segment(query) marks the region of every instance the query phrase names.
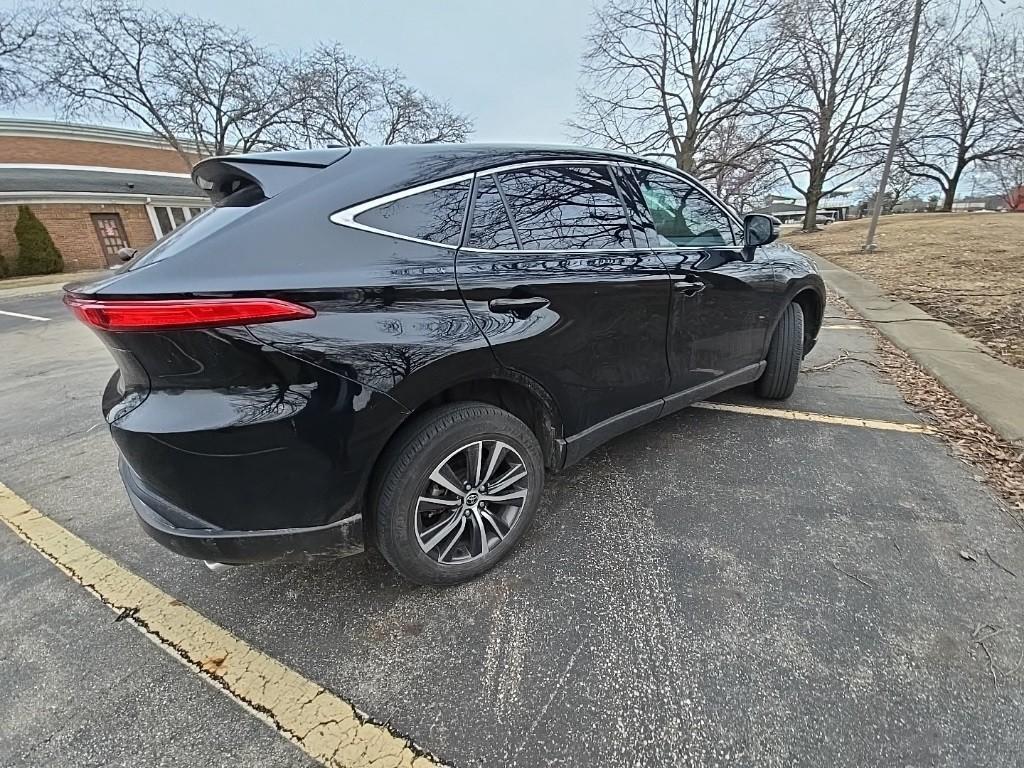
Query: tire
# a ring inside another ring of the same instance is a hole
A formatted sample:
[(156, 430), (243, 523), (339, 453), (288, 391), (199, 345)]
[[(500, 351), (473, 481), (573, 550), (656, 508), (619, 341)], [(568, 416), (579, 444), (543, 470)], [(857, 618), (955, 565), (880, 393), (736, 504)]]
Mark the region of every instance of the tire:
[(756, 383), (755, 388), (756, 394), (762, 398), (781, 400), (790, 397), (795, 389), (803, 356), (804, 330), (804, 316), (801, 307), (795, 303), (790, 303), (786, 308), (772, 336), (766, 361), (767, 365), (763, 373)]
[[(544, 482), (544, 463), (539, 443), (527, 425), (511, 414), (495, 406), (476, 402), (463, 402), (439, 407), (419, 416), (401, 429), (381, 458), (371, 499), (374, 510), (372, 528), (380, 553), (404, 578), (422, 585), (448, 585), (467, 581), (491, 569), (515, 547), (535, 516)], [(497, 490), (487, 488), (485, 482), (504, 481), (519, 475), (519, 466), (525, 477)], [(473, 489), (460, 488), (460, 495), (449, 489), (456, 480), (476, 480)], [(447, 483), (441, 485), (432, 479), (436, 470)], [(441, 535), (440, 543), (428, 550), (424, 549)], [(491, 462), (495, 449), (499, 455), (493, 468)], [(521, 498), (507, 499), (526, 489)]]

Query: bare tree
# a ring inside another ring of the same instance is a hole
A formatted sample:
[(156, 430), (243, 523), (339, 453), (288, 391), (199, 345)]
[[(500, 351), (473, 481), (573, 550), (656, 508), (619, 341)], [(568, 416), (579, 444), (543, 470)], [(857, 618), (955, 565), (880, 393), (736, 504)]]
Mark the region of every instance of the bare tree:
[(352, 56), (337, 45), (322, 45), (307, 57), (304, 63), (303, 82), (313, 95), (300, 106), (298, 121), (303, 140), (309, 144), (325, 141), (333, 141), (349, 146), (366, 144), (366, 137), (376, 129), (377, 94), (372, 82), (371, 66)]
[(1002, 54), (999, 72), (999, 91), (1004, 104), (1005, 115), (1013, 124), (1016, 130), (1024, 133), (1024, 76), (1024, 27), (1019, 23), (1007, 28), (1002, 34)]
[(814, 230), (820, 200), (872, 171), (884, 142), (885, 127), (894, 103), (892, 97), (899, 83), (905, 37), (909, 26), (908, 9), (901, 3), (882, 3), (876, 0), (786, 0), (777, 21), (775, 35), (779, 46), (791, 52), (795, 60), (777, 81), (778, 110), (793, 132), (778, 143), (778, 153), (789, 183), (806, 198), (807, 207), (804, 222), (805, 231)]
[(765, 110), (760, 97), (785, 64), (766, 33), (776, 0), (612, 0), (596, 11), (582, 63), (584, 81), (578, 93), (578, 115), (569, 124), (579, 139), (644, 155), (667, 158), (679, 168), (704, 179), (717, 179), (727, 186), (742, 187), (741, 179), (759, 178), (767, 167), (764, 149), (774, 141), (779, 127), (770, 110)]
[(140, 124), (168, 141), (188, 163), (193, 158), (175, 135), (173, 113), (177, 108), (172, 91), (159, 75), (166, 68), (170, 37), (173, 33), (173, 21), (169, 14), (142, 10), (120, 0), (106, 2), (88, 2), (68, 8), (54, 23), (47, 59), (45, 91), (66, 117), (111, 117)]
[(258, 45), (246, 35), (194, 17), (146, 9), (121, 0), (89, 1), (69, 8), (54, 22), (47, 74), (47, 91), (67, 116), (87, 115), (131, 120), (165, 139), (189, 163), (199, 156), (282, 145), (286, 114), (305, 96), (291, 88), (288, 63), (276, 53)]
[(1002, 158), (996, 161), (986, 164), (993, 178), (995, 189), (1011, 211), (1024, 211), (1024, 155), (1019, 155)]
[(207, 21), (190, 17), (177, 17), (173, 33), (167, 39), (168, 56), (156, 74), (174, 96), (175, 108), (168, 114), (172, 129), (177, 135), (187, 137), (202, 155), (218, 155), (239, 151), (286, 148), (294, 144), (292, 125), (294, 112), (307, 97), (307, 93), (300, 85), (296, 65), (275, 51), (259, 46), (248, 36)]
[(472, 121), (466, 116), (456, 112), (446, 103), (430, 97), (409, 84), (402, 73), (393, 69), (384, 69), (353, 57), (338, 45), (321, 45), (303, 63), (303, 79), (308, 97), (301, 107), (300, 132), (308, 144), (334, 141), (347, 145), (458, 142), (465, 141), (472, 132)]
[(1024, 153), (1023, 132), (1008, 119), (1006, 106), (1000, 90), (999, 72), (1005, 57), (1009, 56), (1005, 38), (994, 33), (986, 19), (978, 18), (972, 26), (951, 39), (942, 37), (936, 39), (927, 58), (924, 74), (919, 78), (908, 106), (908, 119), (901, 146), (902, 168), (906, 173), (937, 184), (942, 194), (941, 211), (951, 211), (960, 180), (968, 169), (978, 163), (991, 163)]
[(769, 146), (752, 146), (745, 127), (738, 120), (727, 120), (718, 124), (705, 144), (705, 150), (710, 156), (727, 157), (736, 156), (738, 148), (743, 147), (743, 164), (720, 164), (713, 176), (705, 177), (704, 181), (716, 194), (738, 210), (745, 210), (765, 199), (777, 186), (782, 178), (782, 172), (776, 160), (773, 148)]
[(421, 92), (407, 83), (403, 74), (393, 69), (378, 72), (377, 80), (384, 109), (378, 126), (379, 144), (409, 143), (436, 143), (448, 141), (464, 141), (472, 131), (472, 123), (468, 117), (454, 112), (448, 104), (437, 100)]
[(26, 96), (33, 88), (31, 69), (40, 38), (43, 13), (41, 9), (28, 6), (17, 6), (0, 10), (0, 105), (11, 104)]
[(922, 185), (920, 178), (909, 173), (899, 165), (895, 165), (887, 181), (883, 207), (885, 213), (892, 213), (896, 206), (918, 193)]
[[(882, 213), (891, 214), (896, 206), (921, 193), (926, 184), (923, 180), (906, 172), (903, 168), (902, 161), (898, 159), (894, 164), (887, 181), (882, 203)], [(863, 199), (869, 207), (874, 204), (880, 182), (880, 172), (872, 172), (861, 179), (858, 185), (858, 199)]]
[(54, 21), (46, 67), (46, 92), (66, 116), (88, 115), (135, 122), (163, 138), (190, 164), (197, 156), (301, 146), (332, 140), (348, 144), (463, 141), (472, 129), (469, 119), (409, 85), (398, 71), (382, 69), (353, 59), (337, 46), (323, 46), (307, 58), (292, 58), (255, 42), (249, 35), (200, 18), (145, 8), (127, 0), (89, 0), (70, 7)]

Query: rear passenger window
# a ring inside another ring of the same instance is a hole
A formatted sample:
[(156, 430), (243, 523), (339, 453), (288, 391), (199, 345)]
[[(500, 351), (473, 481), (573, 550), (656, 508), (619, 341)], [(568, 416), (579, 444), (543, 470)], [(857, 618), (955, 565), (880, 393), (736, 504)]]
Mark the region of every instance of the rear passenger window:
[(462, 229), (469, 192), (470, 182), (466, 180), (415, 194), (375, 207), (356, 216), (355, 221), (360, 224), (407, 237), (450, 245), (458, 245)]
[(509, 217), (493, 176), (480, 176), (477, 181), (477, 195), (474, 203), (470, 233), (467, 243), (468, 247), (484, 249), (514, 249), (518, 247)]
[(522, 248), (527, 250), (630, 249), (634, 247), (621, 203), (606, 166), (552, 166), (511, 172), (500, 175), (499, 180), (518, 232)]

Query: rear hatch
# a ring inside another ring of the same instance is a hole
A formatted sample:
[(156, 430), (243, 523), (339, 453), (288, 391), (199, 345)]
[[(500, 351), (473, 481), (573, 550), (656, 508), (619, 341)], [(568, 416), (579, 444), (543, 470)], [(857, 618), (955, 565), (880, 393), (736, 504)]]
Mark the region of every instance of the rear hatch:
[(103, 410), (123, 459), (149, 492), (217, 528), (272, 528), (280, 510), (294, 502), (295, 492), (279, 482), (275, 470), (304, 477), (313, 500), (303, 499), (295, 525), (324, 523), (327, 501), (331, 497), (329, 457), (303, 440), (292, 420), (318, 389), (318, 370), (267, 348), (247, 329), (252, 324), (297, 321), (314, 317), (315, 311), (280, 289), (281, 275), (296, 271), (284, 253), (290, 228), (308, 226), (317, 217), (330, 224), (310, 202), (321, 195), (315, 177), (347, 153), (347, 149), (216, 158), (197, 163), (192, 176), (213, 202), (213, 207), (182, 225), (115, 273), (93, 283), (69, 286), (65, 300), (76, 316), (99, 336), (119, 366), (103, 394)]
[[(105, 406), (114, 398), (135, 408), (152, 388), (181, 388), (216, 386), (202, 373), (210, 368), (211, 357), (222, 358), (229, 351), (210, 337), (208, 330), (307, 317), (312, 313), (308, 308), (267, 296), (238, 265), (226, 270), (235, 277), (227, 282), (209, 279), (201, 265), (229, 260), (233, 231), (260, 212), (270, 202), (308, 184), (324, 169), (346, 156), (348, 148), (216, 157), (201, 161), (193, 168), (193, 180), (211, 199), (213, 206), (163, 237), (116, 272), (94, 282), (68, 285), (65, 301), (80, 320), (94, 330), (113, 355), (119, 369), (115, 392), (108, 391)], [(252, 384), (252, 365), (237, 365), (238, 374)]]
[(70, 284), (67, 288), (69, 292), (82, 295), (138, 293), (143, 286), (123, 279), (125, 274), (138, 271), (193, 248), (222, 230), (231, 228), (258, 209), (265, 202), (309, 182), (324, 169), (345, 157), (351, 150), (347, 148), (263, 153), (208, 158), (196, 164), (192, 172), (193, 181), (211, 200), (213, 206), (139, 252), (126, 266), (108, 276), (90, 283)]

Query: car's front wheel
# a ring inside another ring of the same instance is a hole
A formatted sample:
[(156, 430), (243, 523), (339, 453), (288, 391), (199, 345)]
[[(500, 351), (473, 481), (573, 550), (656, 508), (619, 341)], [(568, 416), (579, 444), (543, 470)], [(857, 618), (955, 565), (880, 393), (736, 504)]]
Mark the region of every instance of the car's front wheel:
[(803, 356), (804, 334), (804, 316), (801, 307), (795, 303), (790, 303), (786, 308), (773, 334), (766, 360), (766, 367), (755, 386), (756, 393), (761, 397), (769, 399), (785, 399), (792, 395), (796, 385)]
[(377, 545), (388, 562), (405, 577), (420, 584), (453, 584), (470, 579), (493, 567), (515, 546), (534, 518), (544, 481), (543, 457), (536, 437), (520, 419), (497, 407), (482, 403), (469, 402), (442, 406), (419, 416), (401, 430), (382, 458), (375, 489), (373, 524)]

